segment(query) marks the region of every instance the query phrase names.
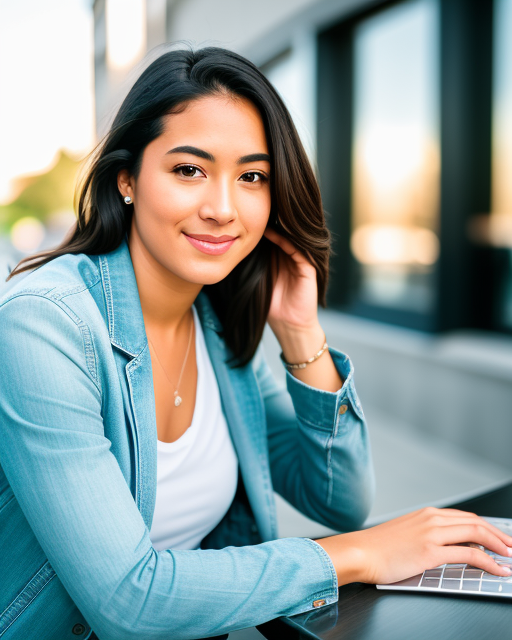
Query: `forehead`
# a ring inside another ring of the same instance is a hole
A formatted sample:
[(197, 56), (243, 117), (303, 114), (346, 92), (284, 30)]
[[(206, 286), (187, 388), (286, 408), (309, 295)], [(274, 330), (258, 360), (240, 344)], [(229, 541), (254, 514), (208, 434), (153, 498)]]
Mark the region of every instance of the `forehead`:
[(178, 113), (165, 116), (164, 121), (164, 130), (157, 140), (164, 146), (169, 145), (192, 145), (212, 152), (214, 145), (217, 151), (223, 148), (242, 155), (258, 152), (268, 152), (267, 140), (263, 121), (257, 108), (250, 100), (237, 96), (221, 95), (203, 97), (189, 102), (183, 110)]

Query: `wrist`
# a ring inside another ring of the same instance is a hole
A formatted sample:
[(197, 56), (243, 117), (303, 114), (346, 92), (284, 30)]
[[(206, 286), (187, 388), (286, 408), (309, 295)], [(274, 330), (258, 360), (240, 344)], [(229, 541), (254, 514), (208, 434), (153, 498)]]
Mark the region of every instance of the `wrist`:
[(321, 539), (314, 540), (324, 549), (331, 559), (337, 574), (338, 582), (338, 586), (342, 586), (354, 582), (367, 582), (367, 564), (364, 552), (362, 548), (357, 542), (357, 534), (361, 532), (352, 532), (354, 533), (341, 534)]
[(319, 323), (309, 328), (294, 328), (290, 327), (273, 330), (280, 344), (283, 353), (283, 357), (286, 362), (293, 363), (305, 362), (319, 351), (323, 346), (325, 339), (325, 335)]

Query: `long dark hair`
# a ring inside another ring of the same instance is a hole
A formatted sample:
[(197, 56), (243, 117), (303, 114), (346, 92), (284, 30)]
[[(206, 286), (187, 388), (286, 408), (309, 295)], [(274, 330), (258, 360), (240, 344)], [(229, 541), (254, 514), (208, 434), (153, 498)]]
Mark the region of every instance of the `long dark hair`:
[[(185, 50), (168, 51), (153, 61), (140, 76), (124, 100), (108, 133), (95, 150), (84, 178), (77, 188), (77, 222), (63, 242), (56, 248), (23, 258), (10, 273), (7, 280), (24, 271), (38, 267), (64, 254), (103, 254), (115, 250), (121, 243), (130, 227), (134, 206), (125, 206), (117, 185), (117, 174), (124, 168), (137, 179), (144, 148), (163, 132), (165, 115), (177, 112), (192, 100), (220, 93), (228, 93), (248, 99), (258, 108), (264, 124), (271, 161), (271, 208), (269, 224), (306, 255), (317, 271), (318, 303), (325, 307), (330, 249), (330, 235), (325, 223), (319, 188), (313, 171), (288, 111), (274, 88), (254, 64), (234, 52), (216, 47), (207, 47), (197, 51)], [(223, 336), (233, 355), (234, 366), (246, 365), (253, 356), (262, 336), (270, 305), (272, 290), (271, 256), (275, 251), (278, 265), (278, 248), (263, 236), (255, 249), (232, 270), (221, 282), (203, 286), (223, 326)]]

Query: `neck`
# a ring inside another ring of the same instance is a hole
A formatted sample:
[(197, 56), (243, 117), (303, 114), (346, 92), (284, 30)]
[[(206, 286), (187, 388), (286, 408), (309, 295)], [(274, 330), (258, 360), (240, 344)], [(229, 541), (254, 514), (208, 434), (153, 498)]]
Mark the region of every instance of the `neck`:
[(189, 326), (190, 320), (191, 306), (202, 288), (201, 284), (186, 282), (169, 271), (153, 257), (144, 245), (134, 225), (132, 225), (129, 235), (128, 243), (138, 289), (145, 326), (160, 334), (164, 333), (170, 335), (181, 332), (182, 328)]

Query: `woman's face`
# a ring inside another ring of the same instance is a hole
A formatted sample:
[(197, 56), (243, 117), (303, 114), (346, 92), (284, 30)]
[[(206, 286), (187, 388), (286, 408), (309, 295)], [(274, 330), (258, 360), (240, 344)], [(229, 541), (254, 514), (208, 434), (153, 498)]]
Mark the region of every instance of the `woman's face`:
[(136, 233), (148, 257), (182, 280), (198, 284), (213, 284), (227, 276), (239, 262), (251, 252), (261, 239), (268, 221), (271, 204), (269, 181), (270, 175), (270, 161), (264, 126), (257, 108), (249, 100), (227, 96), (211, 96), (191, 101), (181, 113), (166, 116), (164, 132), (149, 144), (143, 152), (140, 172), (136, 180), (123, 172), (119, 173), (119, 188), (122, 194), (132, 196), (134, 212), (130, 234)]

